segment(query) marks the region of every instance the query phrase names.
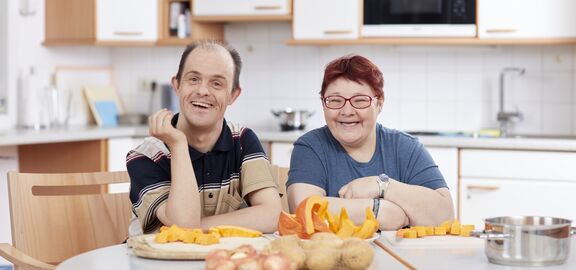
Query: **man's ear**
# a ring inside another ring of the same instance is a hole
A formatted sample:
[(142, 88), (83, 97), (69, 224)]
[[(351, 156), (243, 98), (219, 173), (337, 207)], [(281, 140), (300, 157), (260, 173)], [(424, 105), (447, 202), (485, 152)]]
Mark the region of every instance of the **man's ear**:
[(171, 79), (171, 83), (174, 90), (179, 97), (180, 92), (179, 94), (179, 83), (176, 77), (177, 76), (173, 76)]
[(236, 99), (240, 96), (241, 92), (242, 91), (240, 87), (236, 87), (238, 88), (232, 90), (231, 94), (231, 98), (228, 103), (228, 105), (230, 105), (234, 103)]

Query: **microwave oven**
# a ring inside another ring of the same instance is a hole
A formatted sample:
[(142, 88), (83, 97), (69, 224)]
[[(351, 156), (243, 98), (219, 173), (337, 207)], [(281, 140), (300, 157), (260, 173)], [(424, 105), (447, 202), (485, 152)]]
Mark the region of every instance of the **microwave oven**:
[(364, 37), (476, 37), (476, 0), (364, 0), (362, 35)]

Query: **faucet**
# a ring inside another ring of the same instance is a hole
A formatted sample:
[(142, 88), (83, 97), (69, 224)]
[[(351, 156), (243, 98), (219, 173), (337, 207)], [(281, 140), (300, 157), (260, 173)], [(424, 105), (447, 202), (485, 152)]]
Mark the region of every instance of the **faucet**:
[(497, 114), (497, 119), (500, 124), (500, 136), (503, 137), (508, 136), (508, 130), (510, 122), (515, 119), (520, 120), (522, 119), (522, 114), (516, 107), (516, 111), (505, 111), (505, 91), (504, 86), (505, 78), (506, 74), (511, 73), (516, 73), (523, 76), (525, 72), (525, 68), (511, 67), (507, 67), (502, 69), (500, 73), (499, 96), (499, 110)]

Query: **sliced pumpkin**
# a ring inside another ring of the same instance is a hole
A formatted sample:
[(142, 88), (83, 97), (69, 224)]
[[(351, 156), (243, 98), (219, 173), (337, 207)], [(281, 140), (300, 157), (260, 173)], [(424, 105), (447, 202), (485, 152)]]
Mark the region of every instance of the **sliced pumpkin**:
[[(251, 238), (258, 237), (262, 235), (262, 232), (255, 230), (254, 230), (239, 226), (226, 225), (222, 225), (220, 226), (216, 226), (209, 229), (209, 233), (217, 233), (222, 237), (246, 237)], [(211, 229), (216, 229), (214, 230)]]
[(313, 213), (319, 214), (318, 213), (321, 208), (327, 208), (328, 201), (324, 198), (318, 195), (312, 195), (304, 200), (300, 203), (296, 210), (296, 219), (302, 224), (304, 228), (304, 232), (308, 234), (314, 234), (315, 230), (314, 218), (312, 214)]

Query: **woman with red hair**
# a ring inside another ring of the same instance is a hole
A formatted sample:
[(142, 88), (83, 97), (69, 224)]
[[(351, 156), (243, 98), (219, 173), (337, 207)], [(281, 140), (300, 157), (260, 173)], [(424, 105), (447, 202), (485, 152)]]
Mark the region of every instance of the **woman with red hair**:
[(453, 203), (445, 181), (437, 166), (423, 145), (415, 138), (405, 133), (382, 126), (376, 121), (384, 103), (383, 78), (381, 71), (370, 60), (358, 55), (349, 55), (337, 59), (328, 64), (325, 71), (320, 93), (326, 126), (307, 132), (294, 143), (287, 186), (290, 209), (294, 210), (299, 203), (310, 195), (321, 195), (328, 199), (331, 212), (338, 213), (342, 207), (346, 208), (352, 220), (358, 225), (364, 220), (366, 207), (371, 208), (378, 220), (381, 230), (393, 230), (408, 225), (436, 225), (453, 217)]

